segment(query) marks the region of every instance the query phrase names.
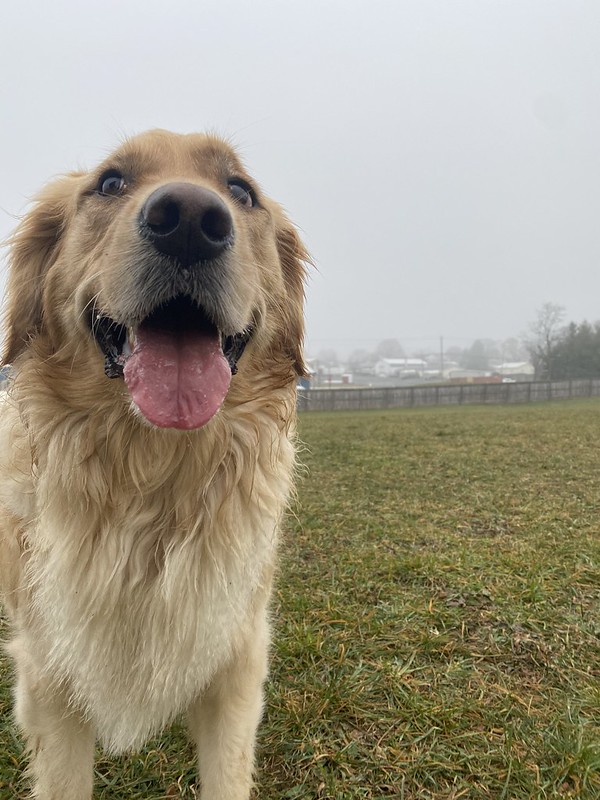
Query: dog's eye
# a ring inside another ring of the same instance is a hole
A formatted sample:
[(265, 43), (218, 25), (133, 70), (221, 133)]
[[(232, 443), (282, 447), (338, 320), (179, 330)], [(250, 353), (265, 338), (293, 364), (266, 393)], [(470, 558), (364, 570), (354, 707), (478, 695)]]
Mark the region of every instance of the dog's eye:
[(249, 208), (256, 205), (256, 199), (252, 188), (244, 181), (240, 179), (231, 179), (228, 182), (230, 192), (234, 199), (242, 205)]
[(102, 174), (98, 182), (97, 188), (97, 192), (102, 195), (112, 196), (120, 194), (126, 187), (126, 182), (123, 176), (118, 172), (113, 169)]

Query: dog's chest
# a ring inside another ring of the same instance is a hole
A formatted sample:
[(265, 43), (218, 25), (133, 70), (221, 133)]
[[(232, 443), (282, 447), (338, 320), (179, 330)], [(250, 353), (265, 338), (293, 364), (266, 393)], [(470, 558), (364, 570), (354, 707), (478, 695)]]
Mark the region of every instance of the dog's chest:
[(273, 567), (279, 521), (289, 493), (294, 459), (294, 448), (284, 431), (266, 425), (260, 429), (250, 425), (225, 451), (217, 429), (211, 436), (197, 437), (193, 451), (182, 438), (168, 449), (162, 438), (139, 438), (123, 453), (115, 442), (128, 440), (124, 435), (91, 448), (75, 447), (73, 443), (86, 441), (82, 430), (67, 437), (61, 428), (40, 448), (37, 473), (26, 492), (36, 500), (27, 528), (27, 582), (32, 603), (26, 624), (40, 668), (71, 693), (73, 701), (91, 719), (102, 742), (115, 751), (141, 746), (147, 738), (184, 712), (227, 664), (237, 645), (252, 636), (257, 618), (264, 617)]
[(123, 532), (113, 531), (111, 539), (85, 553), (80, 548), (44, 549), (32, 554), (31, 567), (41, 635), (48, 649), (47, 662), (54, 675), (67, 683), (77, 704), (91, 717), (104, 744), (116, 751), (138, 746), (189, 706), (230, 658), (237, 641), (251, 634), (255, 613), (263, 613), (268, 593), (276, 538), (277, 516), (263, 514), (259, 530), (240, 520), (237, 529), (224, 538), (205, 536), (201, 532), (166, 546), (155, 569), (147, 570), (154, 538), (150, 531)]

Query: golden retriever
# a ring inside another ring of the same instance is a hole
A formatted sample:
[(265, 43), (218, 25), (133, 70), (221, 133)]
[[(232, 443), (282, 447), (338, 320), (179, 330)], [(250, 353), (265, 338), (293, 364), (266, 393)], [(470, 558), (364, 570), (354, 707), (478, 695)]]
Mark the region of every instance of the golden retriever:
[(182, 135), (156, 130), (129, 139), (94, 171), (68, 174), (45, 187), (11, 239), (4, 359), (14, 372), (0, 414), (0, 586), (13, 633), (9, 648), (16, 670), (15, 713), (28, 745), (33, 796), (42, 800), (89, 800), (93, 790), (93, 756), (96, 739), (111, 753), (135, 749), (183, 713), (197, 747), (200, 787), (205, 800), (247, 800), (251, 791), (256, 729), (261, 716), (269, 634), (267, 613), (280, 521), (291, 489), (294, 467), (295, 383), (305, 369), (302, 356), (305, 249), (281, 208), (262, 193), (228, 144), (211, 135)]

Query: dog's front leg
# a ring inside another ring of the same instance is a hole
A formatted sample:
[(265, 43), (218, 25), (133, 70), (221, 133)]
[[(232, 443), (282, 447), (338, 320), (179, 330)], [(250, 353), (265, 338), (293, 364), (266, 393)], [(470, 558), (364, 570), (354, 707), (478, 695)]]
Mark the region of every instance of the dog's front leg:
[(17, 676), (15, 716), (25, 736), (30, 758), (28, 773), (33, 782), (32, 797), (38, 800), (91, 800), (93, 787), (93, 765), (95, 737), (92, 727), (84, 721), (78, 712), (70, 708), (63, 693), (55, 688), (41, 675), (20, 641), (11, 643), (10, 650), (16, 662)]
[(267, 672), (267, 653), (268, 631), (266, 619), (261, 618), (247, 643), (237, 650), (233, 660), (227, 669), (218, 674), (208, 690), (191, 708), (189, 718), (190, 729), (197, 743), (201, 798), (208, 800), (248, 800), (253, 782), (255, 738), (263, 707), (263, 685)]

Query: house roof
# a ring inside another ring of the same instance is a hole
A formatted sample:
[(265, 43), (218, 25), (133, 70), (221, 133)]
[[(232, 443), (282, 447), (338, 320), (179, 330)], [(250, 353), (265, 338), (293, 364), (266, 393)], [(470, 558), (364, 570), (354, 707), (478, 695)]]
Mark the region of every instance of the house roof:
[(388, 365), (393, 367), (410, 366), (426, 366), (426, 362), (422, 359), (414, 358), (381, 358), (378, 363), (384, 363)]

